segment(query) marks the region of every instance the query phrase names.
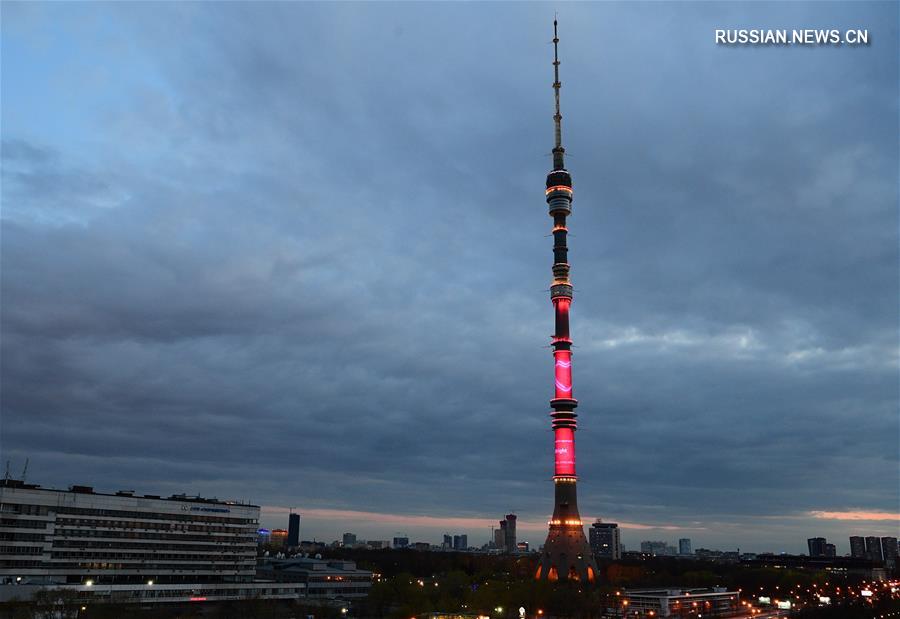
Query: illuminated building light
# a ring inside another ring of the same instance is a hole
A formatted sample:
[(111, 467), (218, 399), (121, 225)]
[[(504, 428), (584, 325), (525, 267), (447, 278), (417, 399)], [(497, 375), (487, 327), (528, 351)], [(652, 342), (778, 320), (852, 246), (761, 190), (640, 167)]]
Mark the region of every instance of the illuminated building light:
[(565, 192), (571, 195), (573, 194), (573, 188), (562, 185), (557, 185), (546, 189), (546, 194), (549, 195), (550, 193), (558, 191)]
[(573, 429), (566, 427), (560, 427), (555, 430), (555, 476), (575, 476), (575, 456), (574, 433)]

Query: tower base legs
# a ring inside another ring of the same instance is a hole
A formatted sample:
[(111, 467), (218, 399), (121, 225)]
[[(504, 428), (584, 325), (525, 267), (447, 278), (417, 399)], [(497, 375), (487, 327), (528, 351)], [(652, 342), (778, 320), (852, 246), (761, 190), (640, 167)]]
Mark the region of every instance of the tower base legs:
[(597, 580), (597, 567), (582, 527), (577, 525), (551, 525), (550, 531), (541, 554), (539, 567), (535, 575), (536, 579), (552, 581), (564, 580), (592, 583)]

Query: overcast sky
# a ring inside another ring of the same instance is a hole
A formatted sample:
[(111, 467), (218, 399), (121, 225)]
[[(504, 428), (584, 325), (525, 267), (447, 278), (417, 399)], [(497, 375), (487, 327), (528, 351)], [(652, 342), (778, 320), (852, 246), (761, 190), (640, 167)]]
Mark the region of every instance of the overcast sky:
[[(581, 514), (622, 523), (624, 543), (690, 537), (696, 546), (805, 552), (807, 536), (825, 535), (846, 554), (849, 534), (898, 534), (898, 3), (572, 4), (2, 3), (2, 458), (37, 484), (237, 498), (263, 505), (262, 524), (285, 527), (290, 507), (304, 515), (302, 537), (386, 539), (399, 532), (434, 542), (444, 530), (485, 543), (491, 523), (513, 509), (523, 522), (520, 538), (541, 544), (552, 507), (552, 443), (547, 402), (552, 397), (550, 227), (542, 190), (552, 144), (552, 18), (559, 11), (564, 139), (575, 184), (570, 257), (576, 293), (572, 314)], [(715, 28), (860, 28), (869, 30), (870, 46), (730, 47), (714, 44)]]

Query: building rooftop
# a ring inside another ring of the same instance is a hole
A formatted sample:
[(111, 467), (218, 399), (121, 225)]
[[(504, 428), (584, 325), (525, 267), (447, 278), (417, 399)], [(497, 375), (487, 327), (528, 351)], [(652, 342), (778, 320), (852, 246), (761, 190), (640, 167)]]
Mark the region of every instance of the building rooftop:
[(165, 500), (222, 505), (239, 505), (247, 507), (260, 507), (249, 503), (235, 500), (222, 500), (215, 498), (206, 498), (198, 496), (191, 496), (184, 494), (177, 494), (166, 497), (148, 494), (142, 495), (136, 494), (134, 490), (120, 490), (113, 493), (96, 492), (92, 486), (78, 485), (73, 485), (67, 490), (44, 488), (37, 484), (30, 484), (20, 480), (6, 478), (0, 480), (0, 489), (5, 488), (81, 494), (87, 494), (101, 496), (111, 496), (142, 499)]

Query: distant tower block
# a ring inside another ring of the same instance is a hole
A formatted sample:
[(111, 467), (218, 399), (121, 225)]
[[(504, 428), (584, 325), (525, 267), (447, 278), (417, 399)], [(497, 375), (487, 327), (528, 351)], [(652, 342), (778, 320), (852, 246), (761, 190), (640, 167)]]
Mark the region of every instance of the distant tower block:
[(287, 547), (298, 547), (300, 543), (300, 528), (301, 518), (300, 514), (290, 513), (289, 516), (289, 521), (287, 541)]
[(553, 167), (546, 180), (546, 199), (553, 222), (553, 277), (550, 293), (555, 315), (555, 333), (552, 339), (553, 354), (555, 362), (555, 396), (550, 402), (555, 451), (554, 485), (555, 489), (555, 505), (547, 537), (536, 574), (537, 579), (553, 581), (562, 580), (592, 582), (596, 581), (597, 567), (585, 534), (577, 505), (575, 455), (576, 407), (578, 403), (574, 398), (572, 376), (572, 343), (569, 327), (569, 311), (573, 298), (573, 289), (569, 276), (570, 267), (567, 256), (567, 218), (570, 214), (573, 195), (571, 174), (565, 169), (561, 134), (560, 92), (557, 23), (554, 19), (554, 81), (553, 86), (555, 97)]
[(518, 552), (516, 528), (517, 518), (516, 514), (507, 514), (505, 517), (505, 540), (506, 552), (510, 554), (515, 554)]

